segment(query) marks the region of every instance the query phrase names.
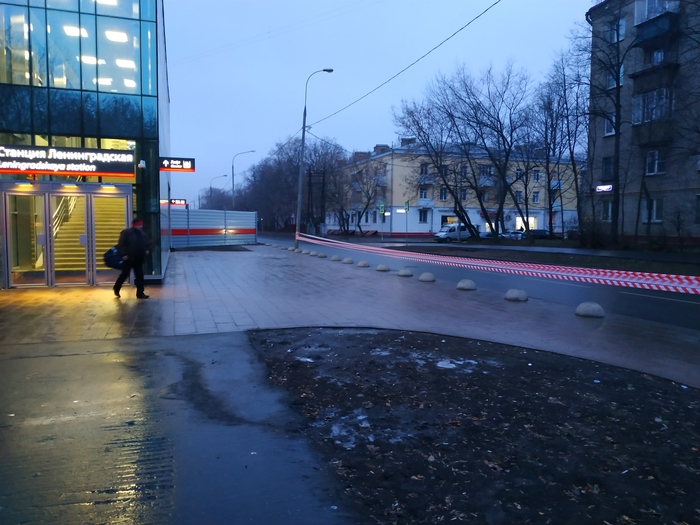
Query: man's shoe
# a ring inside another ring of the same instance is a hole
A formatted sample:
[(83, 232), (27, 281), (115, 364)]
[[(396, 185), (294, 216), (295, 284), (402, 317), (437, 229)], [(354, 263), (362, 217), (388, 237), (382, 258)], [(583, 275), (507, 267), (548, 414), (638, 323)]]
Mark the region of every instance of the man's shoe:
[(147, 299), (151, 296), (144, 294), (137, 294), (136, 298), (137, 297), (139, 299)]
[(117, 298), (120, 298), (120, 288), (115, 285), (113, 288), (114, 293)]

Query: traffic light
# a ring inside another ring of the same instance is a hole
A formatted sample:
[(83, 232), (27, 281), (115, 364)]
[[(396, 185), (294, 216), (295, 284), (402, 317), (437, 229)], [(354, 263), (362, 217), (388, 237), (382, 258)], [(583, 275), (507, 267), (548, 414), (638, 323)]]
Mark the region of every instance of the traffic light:
[(385, 214), (385, 206), (384, 204), (380, 204), (379, 208), (381, 216)]

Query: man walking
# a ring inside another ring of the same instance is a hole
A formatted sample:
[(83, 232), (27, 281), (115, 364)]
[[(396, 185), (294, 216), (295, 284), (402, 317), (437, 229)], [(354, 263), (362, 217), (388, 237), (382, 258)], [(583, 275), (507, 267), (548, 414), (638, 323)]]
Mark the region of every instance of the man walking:
[(131, 271), (133, 268), (136, 290), (136, 297), (140, 299), (146, 299), (150, 297), (144, 293), (144, 280), (143, 265), (146, 255), (150, 253), (151, 243), (150, 239), (143, 229), (143, 221), (140, 219), (134, 219), (132, 223), (132, 227), (121, 231), (117, 247), (119, 254), (122, 255), (123, 265), (122, 271), (113, 287), (114, 293), (119, 299), (122, 285), (129, 277)]

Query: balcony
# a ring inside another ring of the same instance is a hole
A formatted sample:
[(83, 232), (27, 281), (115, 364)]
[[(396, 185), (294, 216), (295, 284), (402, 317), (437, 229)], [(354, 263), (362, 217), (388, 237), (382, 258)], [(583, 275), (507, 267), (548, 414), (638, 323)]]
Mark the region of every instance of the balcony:
[(550, 190), (553, 191), (561, 191), (562, 187), (562, 181), (558, 180), (552, 180), (554, 181), (550, 181)]
[(434, 207), (434, 199), (426, 198), (419, 198), (418, 201), (418, 207), (421, 208), (430, 208)]
[(667, 11), (666, 12), (642, 22), (636, 26), (636, 38), (633, 46), (644, 48), (652, 48), (659, 47), (670, 39), (675, 37), (679, 32), (679, 13)]
[(418, 179), (418, 184), (427, 186), (430, 185), (434, 185), (435, 183), (435, 179), (434, 175), (424, 174), (419, 174)]
[(673, 137), (674, 129), (671, 119), (660, 119), (633, 125), (633, 137), (636, 144), (640, 146), (645, 146), (665, 144), (671, 141)]

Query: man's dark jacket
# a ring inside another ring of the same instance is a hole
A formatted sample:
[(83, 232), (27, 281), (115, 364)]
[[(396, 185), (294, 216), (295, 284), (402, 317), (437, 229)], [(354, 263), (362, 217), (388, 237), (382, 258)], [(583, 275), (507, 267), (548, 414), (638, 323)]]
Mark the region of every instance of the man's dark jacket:
[(117, 246), (119, 252), (122, 256), (127, 255), (129, 264), (143, 264), (147, 251), (150, 251), (151, 242), (148, 236), (143, 230), (133, 227), (125, 229), (121, 232)]

